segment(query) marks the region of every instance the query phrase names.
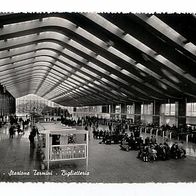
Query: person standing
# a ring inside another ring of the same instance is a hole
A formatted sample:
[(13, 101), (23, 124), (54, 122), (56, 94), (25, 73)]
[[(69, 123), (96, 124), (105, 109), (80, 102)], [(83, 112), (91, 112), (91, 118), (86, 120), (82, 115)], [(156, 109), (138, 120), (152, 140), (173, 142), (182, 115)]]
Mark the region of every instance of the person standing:
[(14, 127), (12, 125), (9, 130), (10, 139), (11, 138), (13, 138), (14, 132)]
[(31, 133), (35, 136), (34, 137), (38, 134), (39, 134), (39, 132), (36, 126), (33, 126)]
[[(85, 129), (88, 133), (88, 139), (90, 142), (90, 135), (87, 124), (85, 127)], [(86, 141), (86, 135), (85, 133), (84, 141)]]
[(35, 144), (34, 139), (35, 136), (33, 132), (30, 132), (29, 138), (30, 144), (30, 146), (31, 148), (35, 148)]

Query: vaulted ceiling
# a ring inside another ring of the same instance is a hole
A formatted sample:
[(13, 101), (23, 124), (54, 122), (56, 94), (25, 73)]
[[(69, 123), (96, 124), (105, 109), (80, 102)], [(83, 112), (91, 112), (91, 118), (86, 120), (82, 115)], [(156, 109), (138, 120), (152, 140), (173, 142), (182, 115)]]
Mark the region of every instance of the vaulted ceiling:
[(0, 83), (5, 86), (10, 93), (16, 98), (29, 94), (34, 94), (53, 101), (62, 105), (73, 106), (92, 105), (116, 103), (129, 103), (134, 101), (145, 102), (156, 100), (162, 101), (170, 99), (186, 99), (196, 100), (196, 16), (191, 14), (145, 14), (79, 13), (34, 13), (28, 14), (22, 13), (14, 14), (0, 14)]

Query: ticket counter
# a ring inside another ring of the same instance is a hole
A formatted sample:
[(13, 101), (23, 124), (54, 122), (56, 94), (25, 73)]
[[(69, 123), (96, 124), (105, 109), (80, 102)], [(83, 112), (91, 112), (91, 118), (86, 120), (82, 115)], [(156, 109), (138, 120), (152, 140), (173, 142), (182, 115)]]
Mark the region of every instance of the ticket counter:
[(39, 131), (38, 140), (38, 147), (42, 154), (42, 158), (43, 162), (47, 167), (48, 170), (51, 162), (75, 160), (80, 159), (82, 159), (86, 160), (86, 168), (88, 168), (88, 138), (88, 131), (84, 130), (78, 130), (75, 128), (70, 127), (66, 127), (62, 125), (59, 123), (58, 124), (54, 123), (48, 123), (44, 122), (46, 123), (37, 123), (36, 125)]

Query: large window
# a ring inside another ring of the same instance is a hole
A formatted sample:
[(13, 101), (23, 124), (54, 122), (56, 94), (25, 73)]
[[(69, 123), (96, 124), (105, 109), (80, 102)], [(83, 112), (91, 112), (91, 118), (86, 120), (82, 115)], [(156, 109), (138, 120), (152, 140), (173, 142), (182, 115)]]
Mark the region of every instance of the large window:
[(176, 106), (175, 108), (175, 103), (169, 103), (167, 104), (162, 104), (161, 107), (161, 112), (162, 114), (174, 116), (175, 114), (175, 110)]
[(134, 105), (127, 105), (127, 114), (134, 114)]
[(120, 105), (116, 105), (115, 109), (115, 113), (120, 114), (121, 113), (121, 109)]
[(194, 103), (187, 103), (186, 106), (186, 116), (196, 116), (196, 102)]
[[(53, 102), (40, 97), (35, 95), (29, 94), (29, 95), (21, 97), (16, 99), (16, 114), (19, 115), (28, 115), (33, 112), (35, 112), (39, 114), (59, 115), (63, 114), (63, 113), (66, 109), (69, 110), (69, 108), (67, 107), (62, 106)], [(52, 109), (55, 108), (56, 110)]]
[(153, 111), (152, 113), (153, 109), (153, 104), (152, 103), (150, 104), (142, 104), (141, 107), (141, 114), (148, 115), (152, 115)]
[(92, 113), (90, 112), (95, 113), (102, 113), (102, 106), (84, 106), (80, 107), (76, 107), (76, 114), (77, 112), (80, 113)]

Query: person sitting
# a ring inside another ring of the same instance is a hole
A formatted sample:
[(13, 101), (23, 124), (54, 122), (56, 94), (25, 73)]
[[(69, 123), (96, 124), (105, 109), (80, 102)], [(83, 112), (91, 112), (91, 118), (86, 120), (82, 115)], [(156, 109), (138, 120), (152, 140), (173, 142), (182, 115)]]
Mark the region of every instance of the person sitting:
[(107, 132), (106, 136), (105, 137), (105, 144), (111, 144), (111, 136), (110, 132)]
[(108, 131), (104, 131), (102, 139), (103, 140), (99, 142), (99, 144), (104, 143), (106, 143), (106, 139), (107, 140), (109, 136), (109, 132)]
[(178, 147), (177, 143), (174, 143), (171, 147), (171, 157), (177, 159), (178, 157)]
[(137, 138), (141, 137), (140, 136), (140, 132), (141, 131), (137, 130), (134, 132), (134, 137)]
[(151, 144), (155, 144), (156, 143), (156, 139), (155, 136), (151, 136), (150, 144), (151, 142)]
[(127, 133), (126, 132), (122, 140), (120, 145), (121, 149), (128, 151), (129, 151), (129, 138)]
[(131, 136), (130, 138), (129, 136), (129, 140), (128, 143), (129, 141), (129, 145), (133, 151), (134, 150), (136, 149), (136, 143), (137, 145), (135, 138)]
[(145, 145), (142, 153), (142, 158), (144, 162), (148, 162), (149, 160), (149, 146), (146, 145), (146, 147)]
[(142, 157), (144, 149), (144, 145), (141, 145), (138, 153), (137, 158), (141, 158), (142, 160)]
[(154, 146), (152, 144), (151, 147), (149, 149), (150, 160), (154, 161), (157, 160), (157, 152)]
[(99, 139), (103, 138), (103, 130), (100, 130), (99, 135)]
[(155, 149), (157, 152), (157, 159), (162, 160), (166, 159), (165, 158), (165, 152), (163, 146), (163, 145), (161, 142), (159, 145), (155, 144)]
[(141, 149), (139, 148), (143, 145), (143, 141), (142, 137), (140, 137), (136, 139), (137, 143), (137, 149)]
[(170, 149), (169, 145), (165, 142), (164, 143), (164, 147), (166, 155), (165, 159), (166, 158), (167, 161), (169, 159), (170, 155)]
[(146, 137), (145, 141), (145, 145), (149, 145), (150, 143), (150, 138), (148, 137)]
[(112, 137), (112, 139), (114, 143), (114, 144), (118, 144), (119, 142), (119, 133), (115, 132), (114, 132), (111, 137)]
[(182, 140), (179, 144), (178, 142), (179, 156), (178, 154), (179, 158), (186, 157), (186, 152), (184, 148), (183, 147), (183, 142)]
[(96, 139), (99, 139), (99, 132), (100, 132), (98, 128), (95, 133), (96, 135), (95, 134)]

